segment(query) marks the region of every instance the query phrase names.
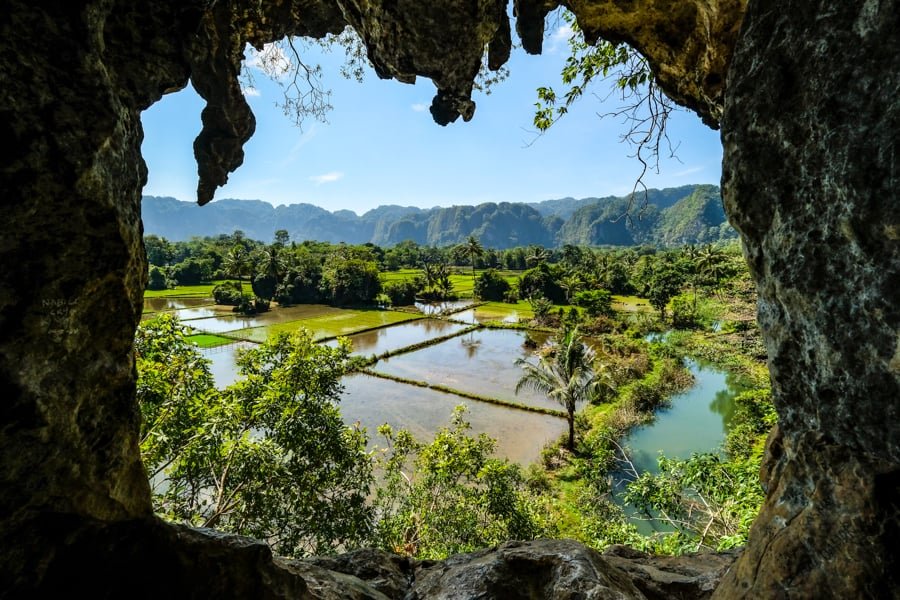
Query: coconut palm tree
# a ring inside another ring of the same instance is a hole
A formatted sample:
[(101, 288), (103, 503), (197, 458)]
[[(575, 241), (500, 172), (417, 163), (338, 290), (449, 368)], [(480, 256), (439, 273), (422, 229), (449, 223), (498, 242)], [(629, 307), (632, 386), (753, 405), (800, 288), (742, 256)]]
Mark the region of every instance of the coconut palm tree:
[(537, 245), (529, 246), (528, 253), (525, 258), (527, 265), (531, 267), (537, 266), (545, 262), (550, 258), (550, 254), (544, 247)]
[(719, 282), (724, 272), (724, 263), (725, 257), (723, 252), (718, 248), (710, 244), (706, 244), (698, 254), (697, 261), (697, 265), (699, 269), (712, 283), (714, 291), (718, 293)]
[(595, 356), (594, 351), (584, 343), (576, 327), (564, 332), (559, 340), (546, 345), (539, 353), (539, 358), (536, 364), (522, 358), (516, 360), (516, 365), (523, 367), (524, 373), (516, 387), (516, 393), (523, 389), (532, 389), (544, 394), (560, 403), (566, 411), (569, 431), (567, 447), (570, 451), (574, 451), (574, 424), (575, 412), (578, 405), (594, 398), (597, 392), (592, 366)]
[(475, 271), (476, 263), (475, 265), (476, 258), (482, 256), (484, 253), (484, 249), (477, 238), (473, 235), (470, 235), (464, 245), (466, 254), (467, 254), (471, 264), (472, 269), (473, 287), (475, 283)]
[(245, 247), (241, 244), (236, 243), (223, 259), (223, 268), (226, 273), (238, 280), (240, 294), (243, 299), (242, 284), (242, 277), (248, 270), (251, 262), (251, 258)]

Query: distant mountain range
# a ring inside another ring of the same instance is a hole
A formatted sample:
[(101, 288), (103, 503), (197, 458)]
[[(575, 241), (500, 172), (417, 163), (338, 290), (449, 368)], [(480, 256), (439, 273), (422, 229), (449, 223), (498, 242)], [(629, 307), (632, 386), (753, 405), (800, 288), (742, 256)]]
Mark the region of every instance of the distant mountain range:
[(550, 247), (568, 244), (597, 246), (651, 244), (659, 246), (706, 243), (737, 236), (726, 220), (718, 187), (711, 185), (688, 185), (664, 190), (649, 190), (645, 204), (643, 194), (638, 194), (632, 204), (627, 197), (566, 198), (533, 203), (486, 203), (474, 206), (465, 205), (425, 209), (392, 205), (379, 206), (360, 216), (349, 210), (329, 211), (311, 204), (274, 205), (258, 200), (223, 199), (202, 207), (170, 197), (143, 196), (142, 205), (144, 233), (157, 235), (173, 241), (187, 240), (195, 236), (214, 236), (240, 230), (249, 238), (270, 242), (276, 230), (286, 229), (294, 241), (313, 240), (356, 244), (370, 242), (382, 246), (390, 246), (410, 239), (420, 244), (443, 246), (460, 243), (472, 234), (486, 246), (500, 249), (535, 244)]

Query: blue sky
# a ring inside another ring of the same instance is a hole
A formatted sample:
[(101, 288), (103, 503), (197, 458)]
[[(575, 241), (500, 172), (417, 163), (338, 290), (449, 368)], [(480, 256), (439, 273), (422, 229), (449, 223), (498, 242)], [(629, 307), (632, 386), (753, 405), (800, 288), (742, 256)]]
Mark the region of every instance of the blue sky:
[[(307, 63), (322, 64), (324, 87), (333, 90), (326, 124), (309, 119), (298, 129), (274, 104), (283, 97), (279, 86), (258, 73), (254, 74), (255, 90), (247, 98), (257, 118), (257, 132), (245, 146), (245, 162), (216, 193), (216, 198), (260, 199), (276, 205), (306, 202), (331, 210), (348, 209), (361, 213), (384, 203), (425, 207), (492, 202), (532, 202), (555, 198), (621, 195), (630, 192), (641, 167), (633, 157), (634, 148), (619, 141), (626, 128), (621, 121), (596, 116), (620, 105), (614, 96), (604, 103), (597, 97), (610, 93), (601, 81), (546, 133), (538, 137), (532, 125), (537, 86), (550, 85), (563, 90), (558, 76), (567, 52), (567, 29), (559, 26), (548, 33), (543, 56), (530, 56), (516, 48), (508, 65), (511, 75), (488, 95), (475, 92), (476, 113), (468, 124), (460, 120), (443, 128), (434, 123), (428, 110), (435, 89), (431, 81), (420, 77), (415, 86), (378, 78), (369, 68), (362, 84), (339, 75), (344, 53), (340, 48), (331, 53), (312, 52), (304, 57)], [(150, 172), (144, 194), (195, 201), (196, 167), (192, 152), (192, 141), (199, 131), (203, 102), (190, 87), (165, 97), (142, 115), (145, 135), (142, 151)], [(669, 187), (693, 183), (719, 183), (722, 151), (718, 132), (706, 128), (694, 114), (681, 110), (670, 119), (669, 132), (678, 159), (661, 159), (659, 171), (644, 178), (650, 187)]]

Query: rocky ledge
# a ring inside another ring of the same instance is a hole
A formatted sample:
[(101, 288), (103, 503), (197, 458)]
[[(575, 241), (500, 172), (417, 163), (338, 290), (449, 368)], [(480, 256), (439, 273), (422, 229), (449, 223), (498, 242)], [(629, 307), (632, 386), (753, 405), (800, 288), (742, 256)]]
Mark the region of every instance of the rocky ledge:
[[(613, 546), (602, 554), (572, 540), (515, 541), (473, 553), (456, 555), (442, 561), (420, 561), (369, 548), (335, 556), (293, 560), (273, 556), (268, 545), (246, 538), (168, 524), (154, 518), (115, 522), (87, 522), (78, 517), (60, 515), (35, 522), (22, 537), (31, 541), (20, 550), (19, 559), (38, 568), (19, 570), (30, 574), (26, 580), (0, 582), (17, 597), (55, 597), (81, 595), (94, 598), (223, 597), (401, 600), (493, 598), (502, 599), (607, 599), (690, 600), (707, 598), (737, 557), (737, 552), (695, 554), (676, 557), (654, 557), (623, 546)], [(41, 538), (64, 539), (50, 559), (33, 561), (26, 547), (39, 548)], [(97, 562), (98, 554), (107, 558)]]

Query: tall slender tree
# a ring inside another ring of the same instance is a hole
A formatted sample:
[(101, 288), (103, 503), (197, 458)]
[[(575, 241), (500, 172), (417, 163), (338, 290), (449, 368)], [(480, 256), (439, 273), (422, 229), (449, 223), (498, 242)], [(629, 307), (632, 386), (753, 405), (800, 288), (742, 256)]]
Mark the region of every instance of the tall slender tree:
[(558, 340), (547, 345), (539, 352), (539, 358), (537, 364), (521, 358), (516, 361), (517, 365), (523, 368), (524, 372), (516, 387), (516, 393), (523, 389), (532, 389), (549, 397), (563, 406), (567, 414), (569, 433), (567, 447), (570, 451), (574, 451), (574, 423), (575, 413), (578, 405), (594, 398), (598, 391), (592, 366), (595, 356), (594, 351), (586, 345), (576, 327), (564, 332)]
[(465, 243), (465, 249), (470, 261), (472, 269), (473, 287), (475, 283), (475, 276), (476, 258), (482, 256), (484, 253), (484, 249), (480, 242), (474, 235), (470, 235)]
[(251, 260), (250, 256), (245, 247), (239, 243), (235, 243), (223, 260), (223, 267), (226, 273), (237, 279), (239, 286), (239, 293), (243, 298), (242, 283), (242, 277), (248, 270)]

